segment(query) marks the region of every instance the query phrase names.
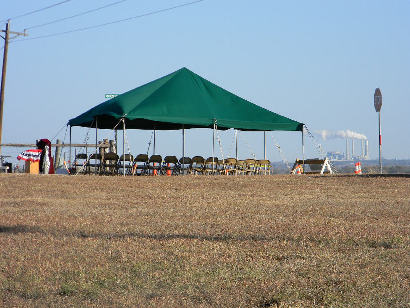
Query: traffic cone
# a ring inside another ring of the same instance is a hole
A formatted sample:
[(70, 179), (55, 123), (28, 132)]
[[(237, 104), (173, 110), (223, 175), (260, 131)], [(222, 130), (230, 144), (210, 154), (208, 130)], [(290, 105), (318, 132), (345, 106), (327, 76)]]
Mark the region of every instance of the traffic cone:
[(360, 162), (356, 162), (358, 163), (355, 163), (355, 174), (357, 175), (361, 175), (362, 173), (361, 167), (361, 163)]
[(168, 176), (171, 176), (172, 173), (170, 168), (170, 164), (168, 162), (167, 167), (166, 175)]
[(153, 171), (153, 175), (156, 176), (157, 174), (157, 170), (155, 169), (156, 163), (153, 163), (154, 168)]
[[(69, 169), (66, 161), (63, 162), (65, 168), (69, 175), (70, 173), (71, 175), (70, 169)], [(69, 161), (68, 161), (69, 163), (71, 162)]]
[(303, 169), (301, 165), (297, 165), (299, 166), (296, 166), (295, 171), (296, 174), (301, 175), (303, 171)]

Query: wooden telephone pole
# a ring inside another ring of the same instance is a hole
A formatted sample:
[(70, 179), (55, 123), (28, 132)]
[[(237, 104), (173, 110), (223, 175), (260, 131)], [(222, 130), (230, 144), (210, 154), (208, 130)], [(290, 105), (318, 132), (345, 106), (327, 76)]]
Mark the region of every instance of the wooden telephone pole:
[[(25, 32), (23, 33), (10, 31), (10, 19), (6, 24), (6, 29), (0, 31), (5, 33), (4, 37), (2, 36), (1, 36), (5, 41), (3, 56), (2, 75), (1, 79), (0, 100), (0, 145), (2, 142), (2, 127), (3, 117), (4, 93), (5, 86), (6, 72), (7, 65), (8, 47), (9, 39), (10, 39), (9, 35), (12, 34), (17, 35), (14, 37), (21, 36), (28, 36)], [(1, 146), (0, 148), (0, 156), (1, 154)]]

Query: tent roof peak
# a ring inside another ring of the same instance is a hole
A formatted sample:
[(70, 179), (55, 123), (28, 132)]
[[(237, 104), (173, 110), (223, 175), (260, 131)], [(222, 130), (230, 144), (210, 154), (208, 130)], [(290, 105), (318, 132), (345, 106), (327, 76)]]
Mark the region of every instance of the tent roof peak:
[(301, 131), (304, 124), (282, 116), (252, 103), (222, 88), (193, 72), (185, 67), (117, 96), (94, 107), (73, 119), (69, 120), (68, 125), (74, 126), (95, 127), (95, 118), (98, 118), (98, 128), (112, 129), (119, 118), (125, 118), (128, 128), (141, 129), (160, 129), (169, 130), (182, 128), (182, 124), (186, 128), (212, 128), (216, 119), (219, 129), (226, 129), (233, 128), (241, 130), (263, 130)]

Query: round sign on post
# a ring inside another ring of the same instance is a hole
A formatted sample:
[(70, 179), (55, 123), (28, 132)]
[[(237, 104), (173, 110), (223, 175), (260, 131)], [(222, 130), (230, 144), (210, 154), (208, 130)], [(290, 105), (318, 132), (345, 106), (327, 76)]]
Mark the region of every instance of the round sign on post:
[(382, 97), (381, 90), (378, 88), (376, 88), (374, 95), (374, 105), (376, 112), (380, 112), (382, 105)]
[(382, 105), (382, 94), (380, 89), (378, 88), (376, 88), (374, 95), (374, 106), (377, 113), (378, 111), (379, 127), (379, 158), (380, 174), (382, 174), (383, 173), (382, 168), (382, 147), (381, 128), (381, 117), (380, 112)]

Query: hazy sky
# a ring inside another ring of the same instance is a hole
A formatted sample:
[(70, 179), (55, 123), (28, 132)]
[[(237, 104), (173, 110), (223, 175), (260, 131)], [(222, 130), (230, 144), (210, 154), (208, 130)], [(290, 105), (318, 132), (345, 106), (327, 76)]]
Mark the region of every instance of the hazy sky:
[[(104, 101), (105, 93), (122, 93), (185, 66), (209, 80), (238, 95), (270, 110), (306, 124), (312, 132), (320, 130), (349, 130), (368, 136), (371, 158), (378, 158), (378, 120), (373, 105), (374, 88), (380, 87), (383, 95), (382, 120), (383, 142), (383, 156), (387, 158), (410, 158), (410, 28), (410, 1), (404, 0), (283, 1), (207, 0), (188, 6), (85, 31), (39, 39), (36, 37), (77, 29), (144, 14), (189, 2), (184, 0), (126, 1), (90, 14), (42, 27), (31, 27), (100, 7), (118, 1), (112, 0), (71, 1), (40, 12), (11, 20), (11, 31), (21, 31), (29, 27), (27, 41), (16, 41), (9, 46), (3, 127), (3, 143), (33, 143), (36, 139), (57, 137), (64, 140), (66, 121)], [(274, 161), (282, 159), (274, 144), (280, 144), (285, 158), (291, 161), (301, 156), (301, 134), (292, 132), (268, 132), (268, 158)], [(0, 19), (12, 18), (60, 2), (55, 0), (17, 1), (3, 1)], [(210, 156), (212, 135), (211, 130), (198, 129), (187, 132), (186, 142), (187, 154)], [(260, 158), (263, 154), (263, 133), (239, 133), (240, 156), (247, 157), (254, 153)], [(181, 154), (181, 132), (158, 132), (157, 149), (160, 154)], [(146, 152), (151, 132), (127, 131), (127, 138), (133, 154)], [(221, 147), (217, 146), (219, 157), (222, 149), (225, 157), (233, 155), (233, 134), (232, 130), (220, 133)], [(345, 141), (341, 139), (323, 141), (318, 138), (326, 151), (345, 151)], [(91, 143), (96, 133), (83, 128), (73, 128), (73, 141), (84, 142), (87, 132)], [(307, 156), (319, 156), (308, 137), (306, 143)], [(112, 139), (113, 133), (105, 130), (100, 136)], [(11, 149), (3, 148), (3, 154), (10, 153)], [(3, 19), (0, 27), (6, 27)]]

